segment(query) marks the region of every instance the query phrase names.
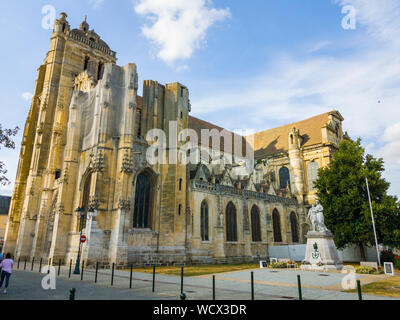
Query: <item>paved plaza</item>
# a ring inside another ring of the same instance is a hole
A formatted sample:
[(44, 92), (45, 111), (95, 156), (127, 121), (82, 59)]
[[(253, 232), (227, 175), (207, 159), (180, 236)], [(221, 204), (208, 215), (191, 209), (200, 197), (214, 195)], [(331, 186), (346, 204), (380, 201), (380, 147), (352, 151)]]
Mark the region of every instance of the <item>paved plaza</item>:
[[(76, 300), (144, 300), (159, 299), (178, 300), (180, 293), (180, 277), (156, 274), (155, 293), (152, 292), (152, 274), (133, 272), (132, 290), (130, 287), (130, 271), (115, 270), (113, 283), (111, 286), (111, 270), (99, 270), (96, 284), (95, 280), (95, 273), (93, 269), (84, 270), (83, 281), (80, 275), (72, 275), (69, 279), (69, 268), (61, 267), (60, 274), (57, 278), (55, 290), (43, 290), (41, 283), (46, 274), (39, 273), (39, 265), (35, 265), (31, 272), (31, 265), (27, 265), (25, 272), (22, 263), (19, 270), (15, 270), (11, 279), (8, 295), (0, 294), (0, 299), (35, 300), (64, 300), (69, 299), (69, 292), (70, 288), (76, 288)], [(298, 299), (297, 275), (301, 275), (303, 299), (308, 300), (358, 300), (358, 294), (341, 292), (341, 284), (344, 274), (338, 273), (322, 273), (306, 271), (279, 269), (275, 270), (267, 269), (250, 270), (226, 273), (216, 275), (216, 300), (249, 300), (251, 296), (251, 272), (254, 272), (255, 294), (255, 300), (293, 300)], [(184, 277), (184, 290), (189, 300), (212, 300), (212, 274), (207, 276), (189, 277)], [(363, 300), (387, 300), (391, 298), (369, 295), (363, 295)], [(358, 276), (362, 283), (372, 282), (371, 276)], [(59, 269), (55, 267), (55, 273)], [(374, 281), (378, 280), (375, 275)], [(386, 276), (380, 276), (380, 279)]]

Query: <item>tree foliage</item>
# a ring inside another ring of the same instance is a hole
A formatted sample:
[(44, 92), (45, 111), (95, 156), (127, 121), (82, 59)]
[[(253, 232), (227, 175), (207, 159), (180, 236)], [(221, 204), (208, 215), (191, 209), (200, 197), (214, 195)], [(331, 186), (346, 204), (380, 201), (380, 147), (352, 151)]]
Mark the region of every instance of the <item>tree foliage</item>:
[[(325, 218), (327, 227), (334, 233), (336, 245), (341, 249), (354, 244), (358, 246), (362, 244), (371, 248), (375, 243), (370, 209), (366, 184), (366, 176), (369, 184), (378, 240), (381, 245), (400, 246), (400, 206), (396, 197), (387, 194), (390, 184), (382, 178), (384, 167), (383, 159), (377, 159), (370, 155), (365, 155), (365, 151), (361, 146), (361, 139), (356, 141), (344, 140), (340, 143), (338, 151), (334, 155), (332, 160), (328, 166), (319, 170), (319, 177), (315, 183), (318, 197), (325, 210)], [(365, 257), (362, 247), (361, 245), (361, 254)]]
[[(19, 128), (17, 127), (13, 129), (3, 129), (1, 123), (0, 125), (0, 149), (3, 147), (10, 149), (15, 149), (15, 143), (12, 138), (16, 136), (19, 130)], [(0, 184), (2, 185), (6, 185), (10, 183), (10, 182), (5, 175), (6, 175), (7, 171), (5, 168), (5, 163), (1, 161), (0, 162)]]

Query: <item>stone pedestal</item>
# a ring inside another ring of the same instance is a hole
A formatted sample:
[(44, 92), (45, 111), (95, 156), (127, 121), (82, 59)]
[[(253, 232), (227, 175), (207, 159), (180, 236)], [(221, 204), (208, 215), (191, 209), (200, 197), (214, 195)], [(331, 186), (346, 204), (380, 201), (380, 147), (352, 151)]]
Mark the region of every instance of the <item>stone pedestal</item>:
[(300, 269), (309, 270), (343, 270), (343, 264), (338, 255), (337, 249), (333, 239), (335, 238), (331, 232), (320, 232), (310, 231), (307, 235), (307, 241), (306, 256)]

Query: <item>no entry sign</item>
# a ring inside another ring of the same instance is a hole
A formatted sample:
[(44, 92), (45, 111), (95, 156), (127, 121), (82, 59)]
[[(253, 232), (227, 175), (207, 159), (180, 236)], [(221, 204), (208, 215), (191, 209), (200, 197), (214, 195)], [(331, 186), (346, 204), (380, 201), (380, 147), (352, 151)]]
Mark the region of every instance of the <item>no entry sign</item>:
[(88, 238), (84, 235), (82, 235), (81, 238), (81, 243), (85, 243), (87, 239)]

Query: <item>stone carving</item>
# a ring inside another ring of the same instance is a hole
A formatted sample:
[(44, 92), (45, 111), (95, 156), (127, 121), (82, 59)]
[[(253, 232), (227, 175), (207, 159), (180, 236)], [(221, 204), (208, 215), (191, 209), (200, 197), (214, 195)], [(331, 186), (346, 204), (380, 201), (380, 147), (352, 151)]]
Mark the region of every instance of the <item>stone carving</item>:
[(99, 150), (94, 164), (94, 168), (96, 172), (103, 172), (104, 166), (104, 157), (102, 151), (103, 150)]
[(118, 207), (119, 209), (129, 211), (131, 207), (131, 204), (129, 200), (125, 200), (122, 198), (120, 198), (118, 205)]
[(97, 194), (95, 195), (91, 197), (90, 196), (89, 203), (89, 208), (94, 210), (98, 210), (99, 209), (99, 205), (100, 203), (98, 195)]
[(123, 172), (127, 174), (133, 174), (134, 162), (128, 150), (126, 150), (122, 163), (121, 168), (121, 172)]
[(314, 231), (324, 233), (330, 233), (330, 232), (327, 228), (324, 222), (324, 216), (323, 212), (324, 208), (323, 207), (317, 199), (316, 204), (313, 204), (311, 209), (309, 210), (308, 217), (311, 223), (313, 232)]

